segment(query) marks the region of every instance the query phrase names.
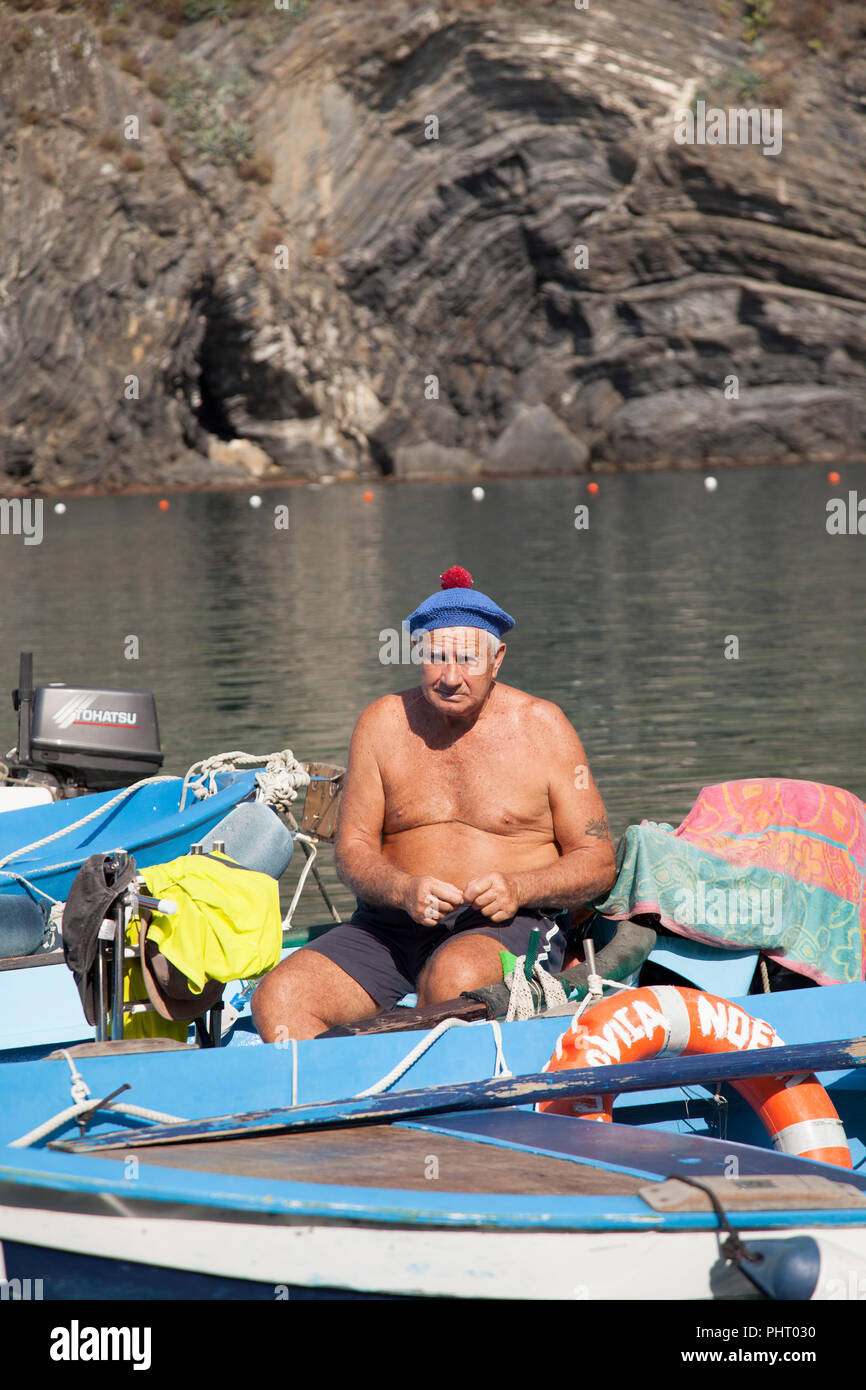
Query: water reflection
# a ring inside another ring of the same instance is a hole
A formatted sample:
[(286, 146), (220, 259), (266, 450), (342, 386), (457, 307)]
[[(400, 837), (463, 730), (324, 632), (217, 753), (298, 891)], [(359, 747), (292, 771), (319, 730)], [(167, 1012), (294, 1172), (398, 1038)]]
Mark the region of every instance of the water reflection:
[[(680, 820), (704, 783), (754, 775), (788, 775), (837, 783), (866, 796), (863, 726), (865, 538), (828, 536), (823, 522), (829, 489), (822, 469), (758, 470), (723, 473), (717, 493), (707, 494), (698, 474), (640, 474), (603, 478), (585, 531), (574, 529), (574, 506), (588, 500), (580, 479), (487, 483), (484, 503), (472, 503), (467, 485), (376, 487), (372, 504), (354, 487), (265, 491), (261, 509), (251, 509), (244, 494), (180, 495), (161, 513), (154, 497), (72, 499), (62, 519), (46, 507), (44, 542), (38, 547), (0, 536), (2, 663), (7, 690), (15, 684), (19, 648), (33, 648), (38, 678), (150, 688), (156, 693), (167, 766), (176, 772), (213, 751), (239, 748), (258, 753), (289, 745), (304, 758), (342, 760), (358, 712), (376, 696), (414, 683), (412, 670), (380, 664), (380, 629), (396, 627), (452, 563), (461, 563), (516, 619), (502, 678), (561, 704), (580, 732), (617, 833), (634, 818)], [(12, 703), (0, 706), (3, 749), (15, 742)], [(275, 530), (273, 508), (290, 506), (290, 530)], [(124, 639), (139, 637), (140, 660), (124, 660)], [(725, 641), (739, 641), (739, 660), (724, 659)], [(847, 487), (866, 474), (845, 469)]]

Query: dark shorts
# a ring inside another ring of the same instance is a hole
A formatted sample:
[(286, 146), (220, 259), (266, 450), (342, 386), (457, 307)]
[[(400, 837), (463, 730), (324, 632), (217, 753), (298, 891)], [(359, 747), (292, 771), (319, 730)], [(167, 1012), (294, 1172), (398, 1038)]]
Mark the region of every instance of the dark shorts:
[(434, 927), (421, 926), (402, 910), (367, 905), (360, 901), (349, 923), (341, 923), (300, 949), (318, 952), (337, 964), (366, 991), (381, 1008), (390, 1009), (405, 995), (416, 990), (418, 978), (426, 962), (437, 949), (455, 936), (483, 935), (493, 939), (516, 956), (525, 954), (532, 929), (542, 929), (537, 959), (549, 973), (559, 973), (565, 950), (565, 935), (554, 915), (556, 909), (526, 909), (504, 922), (495, 924), (478, 911), (469, 907), (453, 910)]

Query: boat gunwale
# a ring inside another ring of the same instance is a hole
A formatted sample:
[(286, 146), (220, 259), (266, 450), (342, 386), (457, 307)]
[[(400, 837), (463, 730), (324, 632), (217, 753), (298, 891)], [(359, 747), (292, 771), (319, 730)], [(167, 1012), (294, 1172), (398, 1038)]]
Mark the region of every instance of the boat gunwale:
[[(183, 811), (163, 812), (156, 826), (162, 826), (169, 817), (177, 817), (172, 833), (167, 835), (156, 832), (149, 838), (136, 838), (132, 854), (140, 854), (154, 846), (174, 840), (178, 834), (211, 819), (211, 810), (218, 802), (221, 813), (225, 803), (238, 804), (251, 796), (255, 788), (255, 773), (258, 769), (242, 769), (232, 773), (217, 774), (218, 778), (229, 778), (215, 793), (200, 800), (194, 800)], [(26, 858), (13, 860), (8, 871), (35, 882), (56, 876), (75, 875), (76, 859), (83, 863), (90, 854), (100, 852), (87, 845), (88, 840), (92, 841), (104, 823), (97, 819), (94, 829), (85, 840), (72, 841), (73, 859), (28, 870), (28, 864), (40, 864), (40, 859)], [(26, 896), (26, 890), (17, 879), (6, 879), (0, 871), (0, 896)], [(232, 798), (227, 795), (239, 782), (249, 783), (243, 796)], [(76, 804), (90, 798), (84, 797), (65, 798), (67, 804)], [(95, 798), (104, 796), (107, 803), (115, 793), (94, 793)], [(58, 837), (58, 853), (62, 852), (63, 837)], [(122, 804), (113, 810), (112, 816), (125, 808)], [(45, 812), (46, 807), (33, 807), (29, 810)], [(178, 791), (183, 784), (183, 778), (177, 777)], [(12, 814), (25, 815), (26, 810)], [(146, 792), (147, 788), (143, 787), (139, 791)], [(67, 862), (70, 868), (62, 867)]]
[[(20, 1206), (21, 1188), (44, 1194), (38, 1205), (52, 1207), (44, 1196), (62, 1193), (110, 1201), (122, 1198), (136, 1216), (153, 1206), (164, 1216), (177, 1205), (191, 1220), (196, 1209), (203, 1213), (196, 1219), (212, 1219), (214, 1210), (223, 1210), (228, 1221), (237, 1214), (266, 1221), (281, 1220), (349, 1221), (384, 1226), (404, 1224), (427, 1227), (532, 1230), (718, 1230), (715, 1212), (658, 1213), (637, 1195), (548, 1195), (432, 1192), (395, 1188), (371, 1188), (256, 1178), (197, 1170), (159, 1167), (139, 1161), (138, 1176), (133, 1181), (117, 1173), (118, 1161), (39, 1150), (16, 1154), (17, 1162), (0, 1163), (0, 1236), (2, 1240), (2, 1204)], [(749, 1229), (805, 1225), (866, 1227), (866, 1208), (790, 1208), (766, 1211), (740, 1210), (731, 1205), (725, 1212), (738, 1227)], [(800, 1159), (809, 1172), (830, 1167)], [(646, 1179), (664, 1180), (667, 1174), (654, 1173)]]

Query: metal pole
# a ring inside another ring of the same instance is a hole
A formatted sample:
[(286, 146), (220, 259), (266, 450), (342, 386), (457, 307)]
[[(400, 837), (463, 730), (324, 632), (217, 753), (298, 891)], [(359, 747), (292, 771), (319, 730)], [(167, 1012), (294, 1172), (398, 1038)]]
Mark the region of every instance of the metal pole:
[(106, 1020), (107, 1010), (105, 992), (105, 962), (103, 941), (100, 937), (97, 942), (96, 965), (96, 983), (95, 996), (97, 1013), (96, 1024), (96, 1041), (101, 1042), (106, 1041)]
[(111, 1036), (112, 1041), (123, 1039), (124, 954), (126, 917), (124, 902), (122, 898), (116, 905), (114, 914), (115, 928), (113, 951), (113, 986)]
[[(123, 1037), (123, 977), (125, 934), (122, 900), (114, 904), (113, 921), (107, 919), (100, 932), (101, 939), (98, 944), (99, 971), (103, 990), (110, 989), (109, 997), (101, 996), (104, 1000), (102, 1012), (103, 1036), (99, 1040), (105, 1040), (106, 1032), (113, 1041)], [(114, 885), (127, 863), (128, 855), (122, 847), (103, 857), (103, 876), (108, 887)], [(113, 969), (110, 981), (105, 969), (106, 939), (114, 942)], [(113, 924), (113, 934), (109, 929)]]
[(584, 940), (583, 945), (586, 966), (588, 975), (597, 974), (594, 943), (588, 935)]

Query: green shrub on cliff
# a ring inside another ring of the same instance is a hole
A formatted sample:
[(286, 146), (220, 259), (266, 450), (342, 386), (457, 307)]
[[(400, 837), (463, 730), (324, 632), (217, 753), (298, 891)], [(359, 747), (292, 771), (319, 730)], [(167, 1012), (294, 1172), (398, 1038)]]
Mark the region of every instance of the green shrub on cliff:
[(789, 36), (801, 47), (816, 53), (824, 51), (835, 35), (846, 56), (851, 43), (862, 50), (862, 42), (857, 45), (857, 37), (843, 32), (857, 21), (858, 2), (840, 6), (837, 0), (720, 0), (719, 13), (724, 21), (738, 24), (743, 39), (758, 52), (766, 41), (771, 42)]
[(208, 64), (187, 59), (169, 75), (166, 94), (168, 103), (189, 146), (212, 159), (237, 163), (250, 158), (253, 152), (253, 143), (249, 128), (236, 109), (252, 89), (253, 83), (248, 73), (237, 65), (224, 74), (218, 76)]
[(743, 30), (743, 38), (750, 43), (757, 39), (770, 24), (773, 16), (773, 0), (748, 0), (744, 17)]

